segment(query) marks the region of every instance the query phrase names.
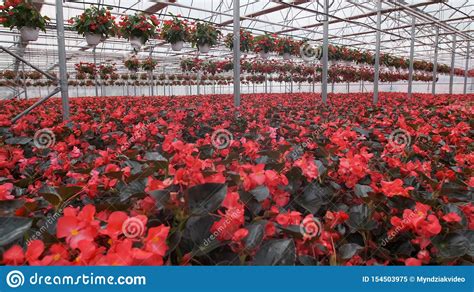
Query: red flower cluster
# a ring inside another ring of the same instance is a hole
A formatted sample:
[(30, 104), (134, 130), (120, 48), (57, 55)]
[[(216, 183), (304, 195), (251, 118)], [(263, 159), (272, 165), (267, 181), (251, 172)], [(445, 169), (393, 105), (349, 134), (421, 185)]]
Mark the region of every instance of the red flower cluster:
[[(317, 93), (244, 95), (237, 115), (232, 105), (232, 96), (130, 97), (77, 98), (71, 100), (71, 125), (61, 123), (60, 99), (50, 100), (14, 124), (9, 121), (19, 109), (29, 107), (36, 100), (2, 101), (0, 108), (0, 200), (3, 217), (10, 217), (11, 224), (24, 232), (15, 236), (4, 247), (1, 263), (15, 265), (211, 265), (217, 263), (251, 265), (306, 264), (333, 265), (393, 265), (464, 264), (470, 261), (474, 227), (474, 206), (472, 202), (474, 156), (472, 152), (471, 124), (473, 95), (432, 95), (416, 94), (410, 99), (399, 93), (380, 93), (380, 105), (372, 106), (370, 94), (331, 94), (327, 105), (322, 104)], [(49, 147), (39, 147), (34, 139), (36, 131), (46, 128), (55, 135)], [(406, 134), (406, 144), (395, 148), (394, 132)]]

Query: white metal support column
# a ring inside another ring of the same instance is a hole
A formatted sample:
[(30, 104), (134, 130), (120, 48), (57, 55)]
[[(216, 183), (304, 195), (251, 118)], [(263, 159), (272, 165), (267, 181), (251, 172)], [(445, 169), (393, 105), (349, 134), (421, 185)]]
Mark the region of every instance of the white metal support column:
[(413, 82), (414, 62), (414, 55), (415, 35), (415, 31), (416, 17), (412, 15), (411, 39), (410, 50), (409, 76), (408, 85), (408, 97), (412, 97), (413, 87)]
[(432, 94), (435, 95), (436, 93), (437, 73), (437, 61), (438, 57), (439, 41), (439, 26), (436, 26), (435, 29), (436, 30), (435, 37), (435, 41), (433, 65), (433, 73), (432, 90)]
[(471, 51), (470, 45), (470, 41), (467, 41), (467, 46), (466, 61), (465, 65), (464, 80), (463, 94), (466, 94), (467, 92), (468, 73), (469, 69), (470, 55), (470, 49)]
[(452, 49), (451, 64), (450, 76), (449, 87), (449, 94), (452, 94), (453, 92), (454, 75), (455, 59), (456, 40), (456, 34), (454, 34), (453, 37)]
[(325, 105), (327, 103), (328, 87), (328, 48), (329, 20), (329, 0), (324, 0), (324, 10), (325, 16), (324, 14), (323, 31), (323, 45), (322, 68), (322, 101)]
[(69, 112), (69, 107), (68, 84), (67, 75), (66, 58), (65, 43), (64, 26), (63, 5), (62, 0), (56, 0), (56, 18), (57, 26), (58, 48), (59, 74), (60, 80), (59, 80), (61, 96), (62, 100), (62, 105), (63, 121), (68, 121), (70, 117)]
[(377, 0), (377, 21), (376, 25), (377, 29), (376, 34), (376, 50), (375, 54), (374, 75), (373, 97), (373, 103), (376, 104), (378, 103), (379, 92), (378, 91), (379, 80), (380, 60), (380, 53), (381, 31), (381, 12), (382, 0)]
[(97, 69), (97, 64), (96, 51), (96, 47), (95, 45), (92, 51), (93, 51), (93, 58), (95, 69), (94, 79), (95, 93), (96, 97), (100, 96), (99, 95), (98, 90), (98, 83), (97, 76), (99, 73)]
[(240, 57), (241, 59), (240, 52), (240, 0), (233, 0), (233, 42), (233, 70), (234, 92), (234, 106), (240, 106)]

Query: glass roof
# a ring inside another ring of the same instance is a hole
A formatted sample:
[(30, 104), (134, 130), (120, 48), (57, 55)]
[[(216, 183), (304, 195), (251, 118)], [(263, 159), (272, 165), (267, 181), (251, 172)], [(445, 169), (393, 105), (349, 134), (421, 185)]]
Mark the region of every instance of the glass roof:
[[(409, 58), (412, 15), (416, 15), (415, 59), (433, 61), (435, 41), (435, 25), (440, 27), (438, 62), (450, 65), (453, 34), (457, 33), (455, 67), (464, 68), (467, 49), (467, 40), (474, 40), (473, 26), (474, 8), (474, 0), (451, 0), (447, 1), (413, 0), (386, 1), (382, 3), (381, 51)], [(153, 13), (161, 19), (170, 18), (169, 13), (193, 20), (204, 20), (212, 22), (219, 26), (224, 35), (232, 31), (232, 0), (178, 0), (174, 3), (155, 1), (110, 0), (105, 1), (64, 1), (64, 10), (66, 46), (68, 64), (68, 70), (73, 71), (75, 62), (84, 61), (93, 62), (93, 51), (87, 46), (83, 37), (70, 29), (66, 21), (71, 17), (81, 14), (84, 9), (93, 4), (112, 6), (116, 16), (142, 11)], [(308, 39), (314, 43), (321, 44), (323, 35), (323, 1), (293, 0), (281, 2), (273, 1), (240, 0), (240, 13), (242, 17), (241, 27), (251, 30), (255, 35), (267, 32), (291, 36), (298, 39)], [(341, 45), (375, 51), (376, 1), (362, 0), (330, 0), (330, 6), (329, 44)], [(23, 48), (18, 46), (18, 31), (0, 28), (1, 45), (17, 50), (28, 60), (43, 69), (55, 68), (57, 64), (57, 49), (55, 0), (36, 0), (36, 4), (41, 8), (41, 13), (52, 18), (47, 33), (40, 33), (40, 38)], [(160, 68), (169, 71), (178, 70), (180, 59), (184, 56), (197, 56), (197, 51), (188, 45), (179, 53), (171, 51), (170, 46), (159, 39), (149, 41), (138, 56), (153, 56), (161, 63), (167, 65)], [(132, 53), (132, 48), (126, 39), (111, 38), (96, 47), (97, 62), (115, 62), (118, 68), (122, 68), (122, 60)], [(222, 58), (231, 57), (229, 50), (223, 46), (212, 49), (207, 58)], [(13, 67), (14, 59), (3, 52), (0, 56), (0, 70)]]

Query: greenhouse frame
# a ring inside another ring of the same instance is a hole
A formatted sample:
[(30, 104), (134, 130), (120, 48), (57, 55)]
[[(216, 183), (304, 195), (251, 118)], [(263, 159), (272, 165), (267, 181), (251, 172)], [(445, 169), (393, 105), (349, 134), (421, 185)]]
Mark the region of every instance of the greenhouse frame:
[[(433, 62), (432, 75), (437, 76), (437, 63), (450, 65), (451, 69), (443, 83), (451, 94), (456, 86), (464, 93), (473, 90), (469, 80), (469, 64), (473, 34), (472, 11), (474, 4), (470, 0), (450, 1), (257, 1), (217, 1), (211, 0), (203, 8), (202, 1), (136, 1), (101, 1), (97, 2), (75, 1), (34, 1), (36, 8), (53, 20), (48, 24), (46, 33), (41, 33), (39, 40), (31, 43), (22, 42), (17, 32), (2, 28), (2, 51), (14, 53), (1, 55), (0, 70), (28, 70), (28, 63), (48, 72), (61, 72), (59, 80), (64, 81), (66, 74), (72, 74), (75, 62), (86, 60), (95, 63), (117, 62), (120, 72), (127, 71), (120, 63), (127, 55), (135, 52), (126, 39), (112, 38), (103, 42), (96, 47), (85, 44), (83, 37), (77, 35), (65, 21), (78, 14), (86, 7), (95, 4), (113, 7), (116, 17), (132, 12), (143, 12), (161, 19), (174, 15), (193, 21), (200, 19), (212, 23), (227, 33), (244, 28), (256, 35), (267, 33), (306, 41), (310, 44), (321, 48), (322, 81), (321, 85), (322, 99), (326, 101), (328, 91), (327, 74), (329, 44), (371, 51), (375, 57), (374, 69), (375, 79), (373, 86), (375, 104), (378, 98), (380, 54), (387, 53), (406, 58), (413, 64), (413, 60)], [(139, 54), (156, 58), (167, 74), (178, 74), (180, 57), (199, 57), (199, 50), (188, 45), (182, 52), (173, 52), (168, 44), (160, 40), (150, 40)], [(238, 50), (233, 54), (221, 43), (204, 58), (217, 61), (229, 58), (240, 59), (242, 53)], [(235, 104), (239, 105), (240, 85), (240, 73), (236, 66), (233, 77)], [(61, 95), (64, 100), (64, 113), (67, 118), (67, 103), (68, 95), (67, 82), (60, 82)], [(10, 98), (21, 94), (28, 98), (28, 87), (21, 89), (14, 85), (10, 89)], [(407, 91), (411, 95), (414, 69), (409, 65)], [(424, 91), (436, 93), (436, 76)], [(464, 70), (464, 76), (454, 76), (455, 67)], [(153, 94), (156, 87), (152, 86), (147, 94)], [(53, 90), (49, 96), (60, 94), (57, 90)], [(295, 57), (297, 64), (305, 61)], [(269, 90), (265, 80), (265, 93)], [(98, 96), (97, 81), (95, 91)], [(247, 58), (256, 58), (250, 54)], [(235, 21), (238, 14), (240, 21)]]

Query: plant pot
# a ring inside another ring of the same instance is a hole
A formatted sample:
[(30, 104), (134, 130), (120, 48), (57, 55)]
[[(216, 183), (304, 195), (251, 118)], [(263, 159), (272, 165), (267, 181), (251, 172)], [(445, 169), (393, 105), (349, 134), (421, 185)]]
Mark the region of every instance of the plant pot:
[(291, 58), (291, 57), (290, 53), (283, 53), (282, 57), (283, 57), (284, 60), (290, 60)]
[(101, 34), (87, 33), (85, 35), (86, 41), (89, 46), (96, 46), (100, 43), (102, 39), (102, 35)]
[(171, 47), (173, 51), (181, 51), (184, 45), (184, 42), (182, 41), (177, 41), (179, 42), (171, 43)]
[(260, 57), (263, 59), (267, 59), (269, 56), (269, 52), (267, 52), (261, 51), (260, 53)]
[(145, 41), (142, 37), (139, 37), (131, 36), (129, 40), (132, 46), (135, 50), (139, 50), (144, 45)]
[(39, 28), (27, 27), (25, 26), (20, 29), (21, 37), (22, 41), (35, 41), (38, 39), (39, 35)]
[(200, 53), (204, 53), (204, 54), (209, 52), (210, 51), (210, 47), (209, 44), (201, 44), (203, 45), (198, 45), (198, 48)]

